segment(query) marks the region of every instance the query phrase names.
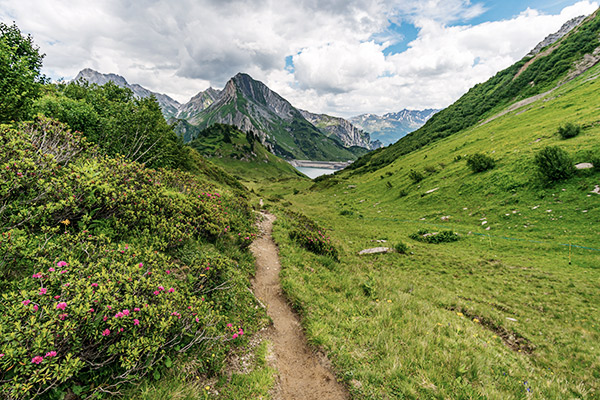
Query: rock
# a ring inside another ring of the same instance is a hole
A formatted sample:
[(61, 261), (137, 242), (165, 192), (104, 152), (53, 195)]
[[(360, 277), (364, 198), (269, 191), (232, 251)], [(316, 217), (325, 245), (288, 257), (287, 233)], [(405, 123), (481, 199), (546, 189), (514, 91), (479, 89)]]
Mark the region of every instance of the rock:
[(348, 189), (352, 189), (358, 187), (355, 185), (348, 185), (347, 187)]
[(594, 168), (594, 165), (590, 163), (580, 163), (575, 165), (575, 168), (579, 170), (591, 169)]
[(358, 253), (359, 255), (374, 254), (388, 253), (391, 252), (391, 249), (386, 247), (378, 247), (374, 248), (366, 249), (363, 250)]
[(591, 192), (591, 193), (600, 194), (600, 185), (596, 185), (594, 190), (592, 191)]
[(480, 224), (483, 225), (484, 225), (488, 223), (488, 221), (484, 221)]
[(510, 321), (517, 322), (517, 319), (509, 317), (506, 317), (506, 319)]
[(441, 219), (443, 221), (448, 221), (450, 220), (451, 216), (442, 216)]
[(435, 188), (425, 192), (425, 194), (429, 194), (434, 192), (440, 189), (439, 188), (438, 186), (437, 188)]

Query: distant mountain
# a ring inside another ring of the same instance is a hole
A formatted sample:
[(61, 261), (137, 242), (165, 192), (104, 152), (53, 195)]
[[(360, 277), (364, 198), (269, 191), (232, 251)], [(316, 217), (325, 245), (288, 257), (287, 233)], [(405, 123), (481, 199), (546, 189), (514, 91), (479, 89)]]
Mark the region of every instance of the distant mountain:
[(373, 148), (369, 134), (358, 128), (348, 121), (339, 117), (335, 117), (324, 114), (316, 114), (303, 110), (299, 110), (303, 117), (318, 128), (328, 136), (334, 136), (341, 140), (345, 147), (357, 146), (369, 149)]
[(143, 98), (149, 97), (153, 95), (156, 97), (165, 118), (175, 117), (179, 110), (181, 104), (167, 95), (159, 93), (153, 92), (137, 84), (129, 84), (125, 78), (119, 75), (113, 74), (104, 74), (88, 68), (79, 72), (75, 79), (76, 80), (82, 79), (92, 84), (103, 85), (109, 82), (112, 82), (118, 86), (130, 89), (136, 97)]
[(198, 122), (197, 117), (199, 113), (208, 107), (218, 99), (222, 92), (211, 87), (210, 86), (207, 90), (199, 92), (196, 96), (192, 97), (188, 102), (180, 106), (175, 118), (187, 120), (189, 123), (194, 124)]
[(356, 146), (346, 147), (343, 141), (334, 135), (327, 136), (305, 118), (300, 111), (292, 106), (289, 102), (273, 91), (260, 81), (256, 81), (247, 74), (239, 73), (227, 82), (226, 86), (216, 99), (207, 107), (201, 110), (194, 116), (188, 115), (187, 119), (192, 121), (202, 129), (217, 123), (232, 125), (247, 133), (251, 132), (256, 135), (265, 146), (276, 155), (290, 159), (326, 160), (328, 161), (353, 160), (358, 156), (366, 153), (369, 149)]
[(388, 113), (382, 116), (371, 114), (365, 114), (350, 118), (349, 121), (355, 126), (369, 133), (371, 138), (379, 141), (386, 145), (392, 144), (409, 133), (415, 131), (426, 123), (439, 110), (435, 109), (417, 110), (409, 110), (405, 109), (395, 113)]

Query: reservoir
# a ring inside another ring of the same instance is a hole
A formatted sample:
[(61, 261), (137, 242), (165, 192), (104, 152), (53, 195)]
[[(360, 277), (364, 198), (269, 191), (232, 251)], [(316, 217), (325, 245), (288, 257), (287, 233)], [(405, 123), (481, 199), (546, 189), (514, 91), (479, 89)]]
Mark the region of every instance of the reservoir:
[(295, 167), (296, 169), (310, 178), (313, 179), (319, 176), (328, 174), (332, 174), (338, 170), (332, 169), (305, 167)]

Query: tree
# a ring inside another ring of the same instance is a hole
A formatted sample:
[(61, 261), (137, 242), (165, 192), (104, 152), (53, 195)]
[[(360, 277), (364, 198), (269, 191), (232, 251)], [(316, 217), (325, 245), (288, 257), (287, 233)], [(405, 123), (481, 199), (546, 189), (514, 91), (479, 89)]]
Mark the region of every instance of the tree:
[(41, 87), (45, 80), (41, 72), (42, 60), (44, 55), (39, 53), (39, 48), (34, 44), (31, 35), (23, 36), (18, 28), (14, 23), (10, 26), (0, 22), (0, 124), (22, 119), (26, 117), (34, 99), (39, 96)]

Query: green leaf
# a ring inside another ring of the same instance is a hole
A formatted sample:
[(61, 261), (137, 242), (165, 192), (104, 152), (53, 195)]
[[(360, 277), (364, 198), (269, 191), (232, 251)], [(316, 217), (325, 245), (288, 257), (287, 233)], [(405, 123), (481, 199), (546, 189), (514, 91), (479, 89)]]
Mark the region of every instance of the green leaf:
[(170, 357), (168, 355), (166, 358), (165, 364), (167, 368), (171, 368), (172, 366), (172, 361)]
[(158, 370), (155, 370), (153, 374), (154, 379), (158, 381), (160, 378), (160, 374)]

